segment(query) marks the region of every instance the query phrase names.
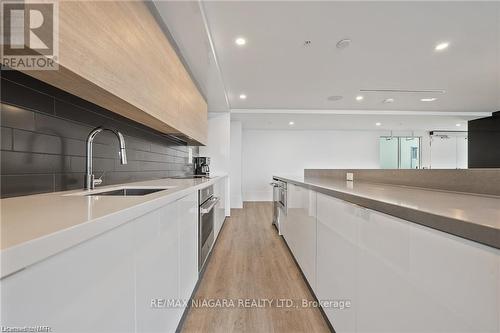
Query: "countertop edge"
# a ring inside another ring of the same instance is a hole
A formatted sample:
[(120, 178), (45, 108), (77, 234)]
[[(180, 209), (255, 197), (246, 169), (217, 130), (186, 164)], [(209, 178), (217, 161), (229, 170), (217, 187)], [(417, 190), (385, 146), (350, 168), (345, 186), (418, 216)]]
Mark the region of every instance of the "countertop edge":
[[(0, 252), (0, 260), (1, 264), (0, 279), (7, 277), (32, 265), (104, 233), (131, 221), (139, 217), (201, 189), (215, 184), (219, 180), (228, 176), (225, 174), (215, 176), (207, 182), (179, 190), (172, 193), (167, 193), (163, 196), (153, 198), (149, 201), (133, 205), (124, 209), (109, 214), (50, 234), (21, 243), (5, 249)], [(116, 186), (122, 186), (127, 184), (117, 184)]]
[(318, 185), (300, 181), (290, 178), (273, 175), (273, 178), (281, 180), (325, 194), (360, 206), (366, 208), (386, 214), (414, 223), (465, 239), (495, 248), (500, 250), (500, 230), (495, 228), (445, 216), (434, 214), (416, 209), (402, 206), (380, 200), (372, 199), (346, 192), (341, 191)]

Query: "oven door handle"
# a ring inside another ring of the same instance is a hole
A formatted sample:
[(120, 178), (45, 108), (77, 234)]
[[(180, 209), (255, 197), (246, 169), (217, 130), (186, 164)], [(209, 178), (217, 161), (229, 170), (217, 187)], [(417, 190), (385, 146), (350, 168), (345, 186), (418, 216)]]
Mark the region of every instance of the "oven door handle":
[(220, 198), (218, 197), (213, 197), (206, 202), (200, 207), (200, 211), (201, 215), (203, 215), (209, 213), (215, 206), (220, 200)]

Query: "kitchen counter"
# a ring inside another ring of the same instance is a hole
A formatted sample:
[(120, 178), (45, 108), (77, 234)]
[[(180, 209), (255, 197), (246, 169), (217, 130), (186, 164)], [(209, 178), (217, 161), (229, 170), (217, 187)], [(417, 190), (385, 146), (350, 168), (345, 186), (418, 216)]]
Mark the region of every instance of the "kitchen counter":
[(179, 179), (171, 178), (116, 185), (102, 186), (90, 192), (99, 192), (126, 187), (174, 187), (169, 189), (142, 196), (81, 196), (82, 190), (78, 190), (10, 198), (0, 200), (1, 208), (0, 234), (1, 244), (1, 278), (23, 268), (116, 227), (198, 190), (213, 184), (226, 175), (221, 175), (208, 179)]
[(435, 190), (395, 185), (389, 185), (356, 181), (351, 182), (325, 177), (274, 176), (274, 178), (319, 192), (374, 210), (429, 227), (467, 239), (500, 249), (500, 197), (496, 196), (477, 195), (455, 192)]

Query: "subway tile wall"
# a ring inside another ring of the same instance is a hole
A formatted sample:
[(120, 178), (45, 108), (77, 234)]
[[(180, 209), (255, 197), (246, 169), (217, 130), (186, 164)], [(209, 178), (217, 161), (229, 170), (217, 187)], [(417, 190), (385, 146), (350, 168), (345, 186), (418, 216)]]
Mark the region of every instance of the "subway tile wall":
[(85, 168), (85, 141), (88, 134), (94, 127), (101, 126), (118, 130), (124, 134), (128, 160), (128, 165), (120, 165), (117, 139), (112, 133), (104, 132), (99, 134), (94, 143), (94, 170), (97, 177), (103, 175), (103, 184), (114, 184), (186, 175), (193, 173), (193, 166), (188, 159), (188, 149), (192, 148), (193, 156), (198, 156), (198, 147), (190, 147), (174, 138), (151, 129), (19, 72), (2, 70), (1, 85), (1, 198), (83, 188)]

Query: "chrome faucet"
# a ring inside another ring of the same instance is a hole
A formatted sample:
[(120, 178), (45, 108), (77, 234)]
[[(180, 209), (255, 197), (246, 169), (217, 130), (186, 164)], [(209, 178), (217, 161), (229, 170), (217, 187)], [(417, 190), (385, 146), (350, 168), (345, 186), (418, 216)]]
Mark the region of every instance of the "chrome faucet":
[(94, 189), (96, 185), (100, 185), (102, 182), (102, 178), (95, 179), (93, 172), (92, 157), (93, 159), (93, 143), (94, 139), (100, 132), (105, 131), (109, 131), (115, 134), (119, 141), (119, 153), (121, 164), (127, 164), (127, 160), (125, 146), (125, 141), (123, 136), (120, 132), (105, 128), (101, 127), (98, 127), (89, 133), (86, 142), (86, 168), (85, 185), (85, 189), (89, 190)]

